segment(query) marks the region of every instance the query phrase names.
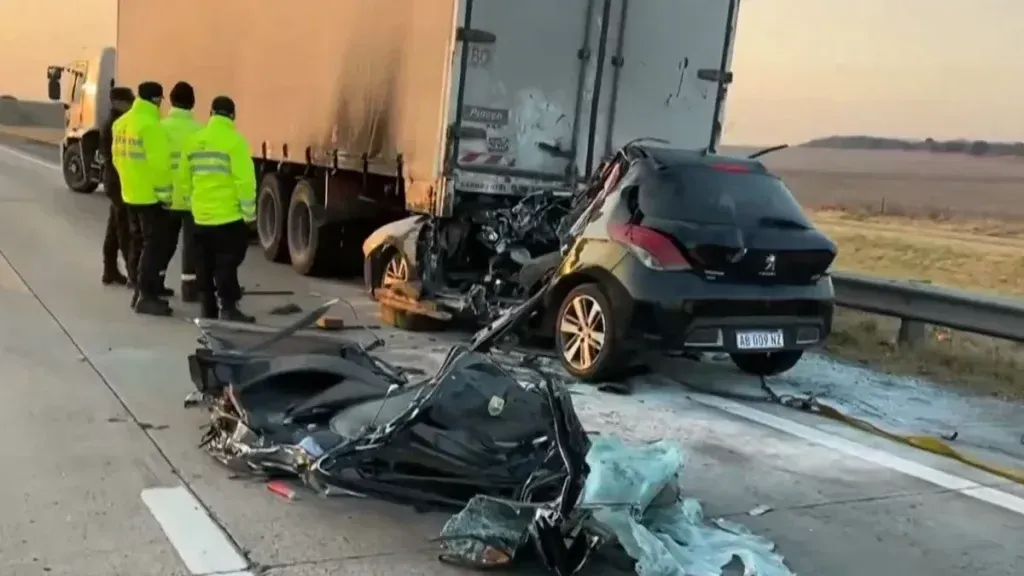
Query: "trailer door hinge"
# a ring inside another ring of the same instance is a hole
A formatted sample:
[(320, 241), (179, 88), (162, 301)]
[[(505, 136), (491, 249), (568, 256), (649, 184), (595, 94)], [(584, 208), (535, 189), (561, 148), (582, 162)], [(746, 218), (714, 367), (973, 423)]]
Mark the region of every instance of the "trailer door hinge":
[(496, 43), (496, 35), (488, 31), (470, 28), (458, 27), (456, 33), (456, 40), (460, 42), (479, 44), (492, 44)]
[(710, 82), (714, 82), (724, 84), (724, 85), (731, 84), (733, 80), (733, 72), (729, 71), (723, 73), (720, 69), (700, 69), (696, 71), (698, 79)]
[(447, 136), (450, 140), (453, 137), (457, 137), (461, 140), (486, 140), (487, 136), (486, 129), (480, 127), (466, 126), (461, 126), (449, 125), (447, 131)]

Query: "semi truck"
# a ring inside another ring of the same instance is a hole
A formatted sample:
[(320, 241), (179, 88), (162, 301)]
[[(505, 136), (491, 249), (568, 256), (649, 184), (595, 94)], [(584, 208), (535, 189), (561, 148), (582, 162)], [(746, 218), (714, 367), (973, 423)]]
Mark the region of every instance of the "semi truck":
[(619, 144), (640, 137), (658, 137), (678, 148), (713, 150), (720, 139), (739, 0), (305, 0), (301, 5), (275, 2), (178, 0), (170, 10), (164, 0), (120, 0), (116, 44), (90, 60), (48, 68), (50, 98), (66, 100), (68, 127), (60, 155), (68, 188), (91, 193), (100, 183), (96, 135), (107, 111), (110, 87), (158, 80), (167, 92), (176, 81), (188, 81), (197, 91), (197, 118), (204, 120), (211, 98), (226, 94), (237, 102), (239, 128), (249, 140), (259, 179), (256, 226), (262, 251), (269, 260), (289, 263), (300, 274), (314, 274), (361, 255), (362, 242), (378, 228), (416, 213), (442, 222), (461, 210), (512, 202), (540, 190), (571, 194)]

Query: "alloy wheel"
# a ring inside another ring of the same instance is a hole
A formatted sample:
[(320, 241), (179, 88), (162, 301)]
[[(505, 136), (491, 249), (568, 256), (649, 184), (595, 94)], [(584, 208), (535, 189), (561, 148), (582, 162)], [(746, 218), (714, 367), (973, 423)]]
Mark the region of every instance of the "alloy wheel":
[(597, 301), (591, 296), (579, 294), (565, 308), (559, 324), (562, 346), (561, 352), (565, 361), (576, 369), (583, 371), (589, 370), (596, 362), (605, 344), (606, 324), (604, 313)]
[(388, 262), (381, 280), (381, 287), (386, 288), (399, 283), (407, 282), (409, 274), (408, 267), (405, 258), (400, 255), (395, 254)]

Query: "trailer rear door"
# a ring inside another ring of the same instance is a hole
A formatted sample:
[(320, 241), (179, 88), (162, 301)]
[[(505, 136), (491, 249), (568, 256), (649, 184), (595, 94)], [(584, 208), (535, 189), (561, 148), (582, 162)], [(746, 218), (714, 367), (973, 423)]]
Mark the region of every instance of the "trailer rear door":
[(697, 150), (717, 145), (716, 117), (719, 123), (723, 117), (740, 0), (614, 0), (611, 12), (602, 89), (598, 104), (600, 121), (596, 125), (594, 157), (598, 159), (631, 140), (644, 137), (664, 139), (671, 148)]
[(577, 136), (584, 96), (591, 89), (585, 68), (592, 52), (597, 18), (594, 7), (601, 0), (463, 0), (460, 5), (458, 40), (452, 75), (448, 167), (460, 189), (488, 193), (516, 193), (518, 181), (524, 185), (567, 185), (575, 176), (575, 155), (580, 142)]

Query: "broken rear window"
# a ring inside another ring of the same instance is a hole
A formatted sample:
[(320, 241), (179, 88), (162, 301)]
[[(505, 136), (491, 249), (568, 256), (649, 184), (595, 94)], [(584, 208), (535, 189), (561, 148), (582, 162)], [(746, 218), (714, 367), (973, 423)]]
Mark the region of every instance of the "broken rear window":
[(671, 168), (657, 172), (652, 179), (640, 185), (640, 207), (645, 214), (657, 218), (706, 224), (733, 225), (743, 228), (770, 226), (813, 227), (796, 200), (782, 181), (771, 174), (741, 171), (728, 165), (722, 168), (701, 165)]

